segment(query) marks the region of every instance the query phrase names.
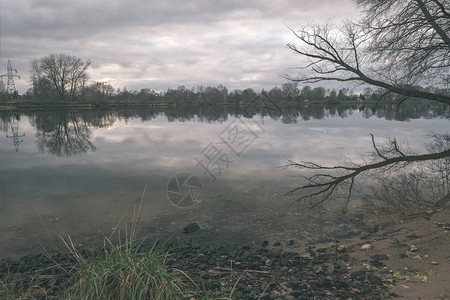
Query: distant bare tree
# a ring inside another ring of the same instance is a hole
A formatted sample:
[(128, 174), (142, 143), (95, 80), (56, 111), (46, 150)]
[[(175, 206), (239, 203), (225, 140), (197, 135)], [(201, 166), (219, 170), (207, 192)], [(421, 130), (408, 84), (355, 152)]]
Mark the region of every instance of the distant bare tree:
[(3, 101), (8, 99), (8, 94), (7, 94), (5, 85), (3, 81), (3, 80), (0, 79), (0, 101)]
[(62, 54), (51, 54), (49, 56), (33, 60), (31, 66), (32, 81), (35, 92), (45, 93), (44, 89), (48, 89), (49, 86), (53, 88), (58, 98), (62, 100), (74, 100), (78, 92), (84, 85), (88, 79), (87, 70), (91, 63), (89, 60), (85, 62), (79, 58)]
[[(291, 44), (287, 45), (293, 52), (306, 59), (306, 63), (298, 68), (304, 72), (296, 77), (285, 76), (294, 82), (313, 83), (330, 81), (349, 82), (360, 84), (367, 84), (385, 89), (384, 96), (391, 94), (402, 95), (400, 103), (411, 97), (416, 97), (431, 101), (436, 101), (450, 105), (450, 0), (355, 0), (362, 13), (361, 21), (347, 22), (340, 28), (336, 28), (329, 24), (322, 26), (308, 26), (297, 31), (291, 30), (302, 45)], [(356, 177), (362, 174), (377, 172), (378, 176), (400, 169), (407, 165), (419, 162), (428, 161), (440, 166), (448, 166), (450, 159), (450, 150), (448, 146), (430, 149), (430, 153), (420, 155), (403, 151), (395, 138), (390, 140), (387, 147), (381, 149), (376, 145), (372, 135), (373, 149), (373, 159), (369, 162), (339, 166), (326, 166), (312, 162), (288, 162), (287, 166), (313, 170), (320, 172), (305, 177), (308, 183), (289, 192), (307, 192), (297, 199), (301, 200), (317, 198), (312, 204), (317, 205), (326, 200), (338, 190), (343, 188), (347, 193), (347, 201), (351, 197)], [(419, 87), (432, 85), (436, 88), (424, 89)], [(449, 168), (444, 171), (449, 175)]]

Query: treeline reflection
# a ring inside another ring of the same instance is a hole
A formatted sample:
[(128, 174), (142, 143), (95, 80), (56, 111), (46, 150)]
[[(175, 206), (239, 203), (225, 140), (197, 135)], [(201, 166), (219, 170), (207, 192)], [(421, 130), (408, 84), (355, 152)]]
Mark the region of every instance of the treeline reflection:
[[(211, 106), (179, 107), (162, 107), (147, 109), (138, 108), (134, 109), (98, 110), (82, 110), (78, 111), (65, 109), (53, 111), (38, 111), (21, 114), (28, 117), (32, 126), (36, 129), (36, 135), (40, 152), (60, 156), (66, 156), (79, 155), (97, 149), (91, 140), (91, 128), (108, 128), (118, 121), (134, 119), (139, 119), (145, 122), (160, 117), (165, 117), (168, 122), (183, 122), (192, 121), (206, 123), (220, 123), (225, 122), (230, 118), (244, 117), (243, 107), (237, 106)], [(450, 118), (449, 107), (445, 105), (424, 103), (404, 104), (398, 107), (394, 104), (383, 103), (376, 106), (372, 105), (309, 105), (284, 107), (279, 111), (272, 111), (270, 117), (262, 110), (260, 114), (287, 124), (295, 123), (299, 121), (318, 120), (329, 118), (346, 118), (356, 113), (360, 113), (363, 118), (375, 117), (390, 120), (406, 121), (412, 119)], [(0, 130), (7, 133), (12, 129), (11, 123), (13, 120), (18, 128), (20, 119), (17, 115), (2, 113), (0, 117)]]

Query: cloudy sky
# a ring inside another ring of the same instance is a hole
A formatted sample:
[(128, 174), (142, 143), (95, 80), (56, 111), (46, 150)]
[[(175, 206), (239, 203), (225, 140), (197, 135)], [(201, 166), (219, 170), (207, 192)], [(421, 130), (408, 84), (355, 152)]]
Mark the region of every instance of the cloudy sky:
[(251, 0), (247, 1), (169, 0), (165, 1), (145, 0), (79, 0), (75, 1), (57, 0), (0, 0), (0, 36), (1, 40), (0, 57), (1, 74), (5, 74), (7, 61), (11, 60), (22, 79), (15, 81), (20, 94), (29, 88), (29, 66), (32, 59), (55, 53), (74, 55), (92, 61), (92, 67), (89, 72), (92, 81), (107, 81), (117, 88), (138, 89), (147, 87), (158, 91), (183, 85), (189, 88), (193, 86), (223, 84), (230, 89), (251, 87), (258, 90), (279, 85), (286, 81), (279, 76), (295, 71), (288, 69), (299, 64), (299, 57), (292, 54), (284, 44), (296, 41), (285, 24), (295, 29), (303, 25), (347, 18), (358, 15), (352, 0)]

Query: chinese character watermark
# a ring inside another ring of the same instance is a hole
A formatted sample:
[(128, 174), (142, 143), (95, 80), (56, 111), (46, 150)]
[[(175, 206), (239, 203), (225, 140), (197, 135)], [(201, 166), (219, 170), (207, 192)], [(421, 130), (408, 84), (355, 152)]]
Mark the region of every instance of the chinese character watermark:
[(212, 178), (213, 182), (216, 181), (216, 175), (220, 177), (223, 171), (228, 170), (231, 162), (229, 159), (227, 154), (223, 152), (221, 148), (217, 147), (217, 144), (210, 142), (207, 147), (204, 148), (198, 155), (194, 156), (194, 159), (197, 163), (196, 167), (200, 167), (204, 170), (204, 174), (208, 174)]
[(241, 118), (235, 119), (221, 132), (219, 136), (222, 141), (226, 145), (239, 157), (258, 137), (258, 136)]
[[(228, 171), (233, 162), (229, 157), (235, 155), (238, 159), (244, 153), (259, 136), (253, 128), (258, 128), (262, 131), (265, 131), (264, 126), (263, 117), (267, 115), (274, 118), (282, 114), (282, 110), (269, 96), (264, 90), (263, 92), (252, 100), (249, 104), (244, 107), (243, 114), (244, 118), (236, 118), (230, 122), (218, 136), (221, 141), (212, 141), (196, 155), (193, 158), (195, 162), (195, 166), (202, 169), (204, 175), (208, 175), (214, 183), (224, 173)], [(199, 202), (202, 191), (200, 180), (191, 173), (180, 173), (172, 178), (168, 183), (167, 188), (168, 199), (175, 205), (181, 207), (187, 207)], [(254, 116), (259, 114), (262, 117), (259, 121)]]
[[(227, 126), (219, 135), (221, 142), (211, 142), (197, 155), (193, 158), (196, 163), (196, 167), (202, 168), (205, 175), (209, 175), (214, 183), (222, 174), (222, 171), (227, 171), (232, 162), (226, 152), (219, 145), (223, 144), (239, 158), (259, 136), (252, 128), (252, 124), (256, 124), (264, 132), (264, 123), (262, 117), (260, 122), (253, 119), (247, 121), (242, 118), (237, 118), (227, 125)], [(271, 99), (267, 93), (263, 91), (260, 95), (256, 96), (244, 109), (243, 115), (247, 118), (253, 118), (254, 115), (259, 114), (262, 116), (267, 115), (273, 117), (282, 113), (280, 107)]]

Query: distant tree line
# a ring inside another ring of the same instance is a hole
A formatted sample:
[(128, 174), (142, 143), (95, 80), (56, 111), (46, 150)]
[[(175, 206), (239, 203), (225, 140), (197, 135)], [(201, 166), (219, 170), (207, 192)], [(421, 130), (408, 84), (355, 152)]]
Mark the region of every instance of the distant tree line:
[[(40, 101), (82, 101), (93, 102), (118, 101), (180, 103), (194, 103), (242, 104), (250, 102), (259, 94), (251, 88), (229, 91), (224, 85), (212, 86), (198, 86), (190, 88), (181, 85), (175, 89), (169, 88), (165, 91), (157, 91), (147, 88), (138, 90), (116, 89), (107, 82), (88, 82), (89, 77), (87, 72), (92, 62), (64, 54), (52, 54), (46, 57), (32, 60), (31, 65), (31, 87), (22, 98)], [(319, 86), (314, 87), (307, 85), (299, 87), (298, 82), (287, 82), (278, 87), (271, 88), (267, 93), (272, 100), (281, 103), (323, 102), (330, 103), (339, 103), (347, 101), (355, 101), (402, 100), (396, 94), (390, 93), (381, 88), (375, 90), (369, 87), (357, 93), (347, 88), (335, 89), (329, 89)], [(8, 99), (3, 81), (0, 85), (0, 100)], [(435, 92), (437, 88), (431, 87), (424, 88), (416, 87), (414, 88), (430, 92)]]
[[(215, 86), (201, 86), (193, 87), (189, 89), (184, 86), (180, 86), (175, 89), (169, 88), (165, 91), (156, 91), (148, 88), (144, 88), (139, 90), (116, 89), (107, 82), (96, 82), (84, 85), (71, 100), (79, 100), (96, 102), (107, 101), (161, 102), (172, 103), (191, 103), (244, 104), (250, 102), (259, 94), (251, 88), (243, 89), (245, 90), (237, 89), (230, 91), (223, 85)], [(313, 87), (306, 85), (300, 89), (296, 83), (286, 83), (278, 87), (274, 87), (267, 92), (270, 98), (279, 103), (283, 102), (290, 103), (320, 102), (333, 103), (339, 103), (349, 101), (376, 101), (380, 100), (393, 101), (400, 99), (394, 94), (389, 94), (385, 95), (385, 90), (381, 89), (374, 90), (369, 87), (364, 89), (362, 93), (356, 93), (346, 88), (341, 88), (340, 90), (330, 89), (323, 87)], [(31, 99), (46, 101), (51, 100), (58, 100), (61, 98), (55, 97), (48, 97), (49, 91), (36, 93), (34, 88), (29, 90), (27, 97)]]

